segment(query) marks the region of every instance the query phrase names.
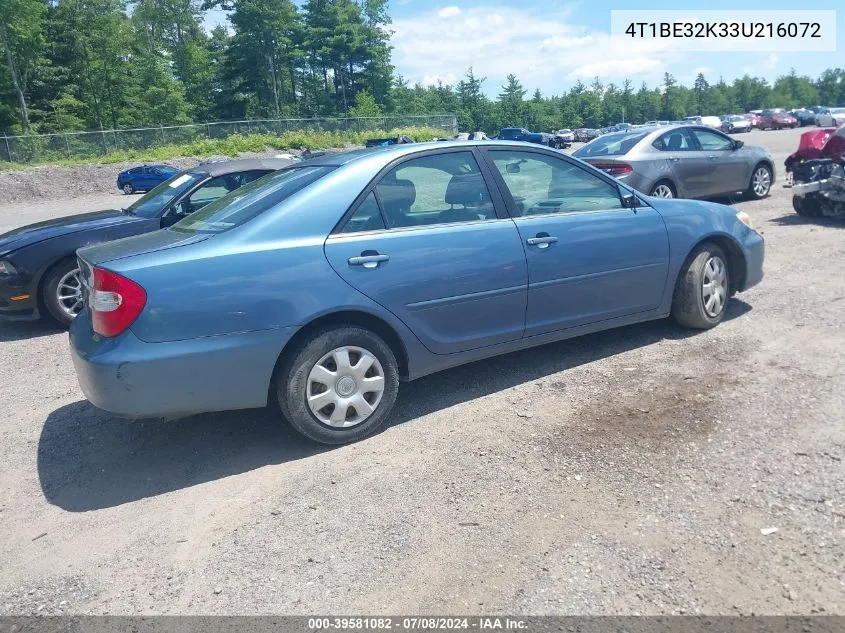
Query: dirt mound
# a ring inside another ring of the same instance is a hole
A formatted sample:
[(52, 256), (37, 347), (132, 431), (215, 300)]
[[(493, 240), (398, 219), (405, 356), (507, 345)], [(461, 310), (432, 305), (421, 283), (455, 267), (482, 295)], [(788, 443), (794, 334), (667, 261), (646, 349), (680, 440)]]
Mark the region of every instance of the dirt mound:
[[(74, 198), (95, 193), (110, 193), (116, 191), (117, 176), (120, 171), (143, 164), (143, 160), (107, 164), (90, 164), (71, 166), (39, 166), (20, 170), (0, 171), (0, 203), (7, 203)], [(178, 157), (167, 161), (149, 161), (169, 164), (180, 169), (188, 169), (195, 166), (205, 159)], [(265, 153), (246, 153), (238, 157), (251, 158), (273, 156), (281, 152), (269, 151)], [(211, 159), (224, 159), (228, 157), (218, 156)]]

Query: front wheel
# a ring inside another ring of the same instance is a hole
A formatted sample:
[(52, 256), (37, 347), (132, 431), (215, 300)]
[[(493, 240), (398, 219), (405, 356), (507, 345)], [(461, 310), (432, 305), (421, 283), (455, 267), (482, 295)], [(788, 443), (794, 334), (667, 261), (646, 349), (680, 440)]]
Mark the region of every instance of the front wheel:
[(134, 193), (135, 191), (134, 187), (131, 183), (127, 183), (123, 185), (122, 189), (124, 193), (125, 194), (130, 195)]
[(750, 198), (755, 200), (759, 200), (768, 196), (770, 192), (772, 184), (772, 170), (766, 165), (762, 164), (758, 164), (754, 169), (748, 186), (747, 193)]
[(688, 257), (677, 281), (672, 304), (672, 315), (677, 322), (683, 326), (698, 329), (711, 329), (723, 320), (729, 294), (730, 282), (726, 256), (722, 250), (714, 244), (708, 242), (698, 246)]
[(357, 441), (377, 431), (385, 423), (397, 396), (399, 379), (397, 361), (391, 349), (379, 336), (368, 330), (356, 326), (340, 325), (318, 330), (293, 351), (278, 373), (276, 385), (276, 394), (282, 413), (291, 425), (306, 437), (323, 444), (336, 445)]
[(803, 217), (820, 217), (822, 213), (820, 208), (810, 196), (793, 196), (792, 202), (793, 208), (797, 214)]
[(81, 274), (76, 261), (71, 258), (58, 263), (48, 272), (43, 285), (42, 297), (44, 305), (51, 316), (62, 325), (68, 326), (82, 309), (84, 304)]

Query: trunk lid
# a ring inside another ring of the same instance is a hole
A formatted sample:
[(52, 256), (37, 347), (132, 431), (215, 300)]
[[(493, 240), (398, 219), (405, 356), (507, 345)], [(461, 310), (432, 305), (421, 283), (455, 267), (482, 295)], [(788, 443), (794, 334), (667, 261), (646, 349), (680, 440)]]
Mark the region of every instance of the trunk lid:
[(211, 237), (211, 234), (187, 233), (169, 229), (165, 229), (82, 248), (77, 251), (78, 257), (84, 262), (91, 266), (139, 255), (201, 242)]

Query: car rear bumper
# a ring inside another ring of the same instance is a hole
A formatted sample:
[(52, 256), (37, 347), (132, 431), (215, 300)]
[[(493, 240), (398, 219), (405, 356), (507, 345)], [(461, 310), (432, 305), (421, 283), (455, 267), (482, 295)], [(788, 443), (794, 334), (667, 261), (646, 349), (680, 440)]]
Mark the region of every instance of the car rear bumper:
[(148, 343), (137, 338), (131, 329), (112, 339), (100, 337), (93, 332), (87, 309), (75, 319), (70, 328), (71, 355), (81, 389), (90, 402), (99, 408), (119, 416), (132, 417), (180, 416), (212, 411), (262, 407), (266, 405), (269, 388), (276, 362), (282, 349), (298, 328), (293, 327), (159, 343)]

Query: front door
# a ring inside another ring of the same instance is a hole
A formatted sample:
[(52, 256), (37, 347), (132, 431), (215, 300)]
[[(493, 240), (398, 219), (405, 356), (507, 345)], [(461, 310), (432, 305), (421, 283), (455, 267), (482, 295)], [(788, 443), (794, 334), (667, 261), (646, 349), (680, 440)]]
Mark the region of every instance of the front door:
[(750, 178), (746, 159), (741, 152), (737, 150), (733, 139), (712, 129), (702, 128), (692, 128), (691, 132), (697, 140), (702, 156), (713, 166), (707, 195), (718, 195), (743, 190), (748, 186)]
[(432, 353), (447, 354), (519, 339), (524, 329), (527, 286), (526, 262), (520, 236), (512, 220), (498, 215), (486, 181), (473, 150), (441, 150), (404, 159), (379, 177), (362, 195), (348, 220), (325, 241), (325, 253), (332, 267), (349, 284), (402, 320)]
[(499, 184), (524, 244), (528, 265), (529, 285), (525, 336), (533, 335), (653, 310), (660, 305), (666, 284), (669, 255), (668, 236), (662, 217), (651, 207), (623, 208), (618, 187), (613, 181), (571, 159), (541, 151), (498, 149), (484, 150), (501, 178)]

